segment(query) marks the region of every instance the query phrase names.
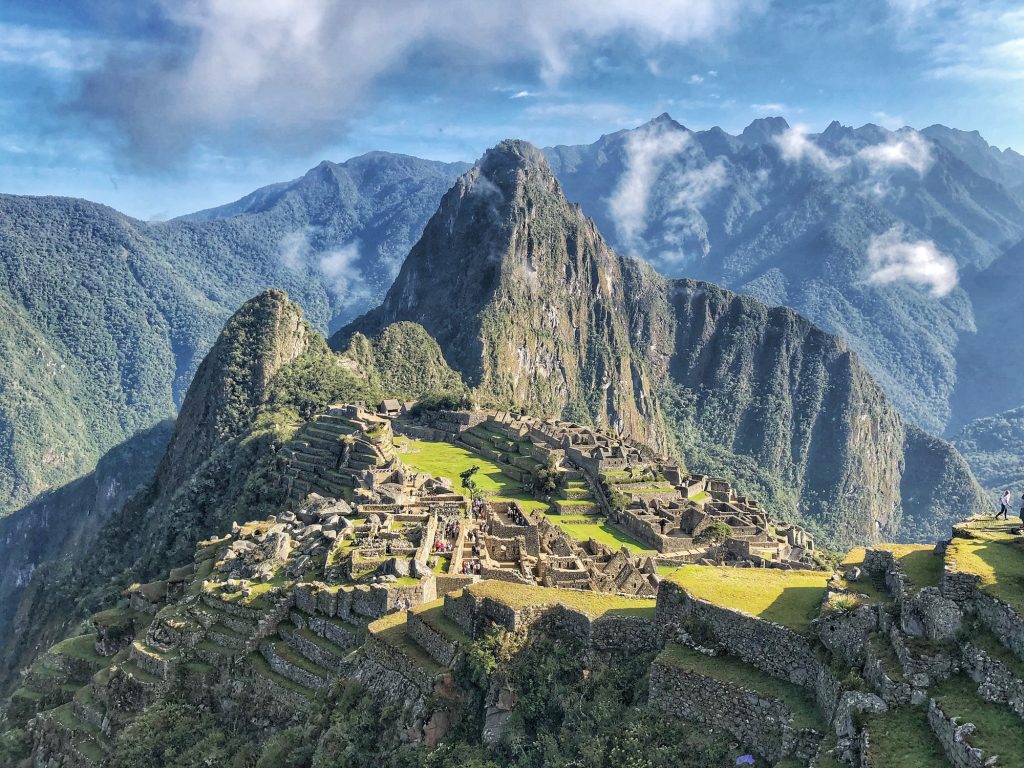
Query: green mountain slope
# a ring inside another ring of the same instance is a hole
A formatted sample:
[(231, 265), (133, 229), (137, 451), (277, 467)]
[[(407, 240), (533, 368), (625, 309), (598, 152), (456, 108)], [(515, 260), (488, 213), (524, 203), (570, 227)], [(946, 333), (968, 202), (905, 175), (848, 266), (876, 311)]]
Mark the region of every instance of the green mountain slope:
[(343, 164), (324, 163), (297, 180), (260, 190), (235, 204), (170, 222), (144, 223), (84, 200), (0, 195), (0, 347), (8, 364), (0, 374), (0, 516), (21, 506), (42, 491), (59, 486), (90, 471), (103, 452), (175, 413), (203, 357), (229, 314), (263, 288), (278, 286), (290, 291), (321, 330), (333, 329), (378, 301), (444, 191), (465, 166), (373, 152)]
[[(399, 319), (417, 322), (436, 338), (446, 359), (461, 373), (480, 402), (587, 420), (621, 429), (662, 448), (674, 444), (690, 467), (741, 478), (782, 517), (796, 518), (835, 545), (886, 537), (930, 536), (933, 520), (942, 525), (979, 509), (984, 497), (969, 470), (948, 442), (918, 438), (847, 344), (787, 309), (770, 307), (703, 282), (663, 279), (644, 263), (616, 255), (579, 208), (568, 203), (542, 154), (523, 142), (505, 142), (490, 152), (448, 192), (381, 305), (333, 337), (338, 349), (354, 331), (372, 332)], [(949, 502), (927, 492), (920, 478), (938, 479), (958, 490)]]

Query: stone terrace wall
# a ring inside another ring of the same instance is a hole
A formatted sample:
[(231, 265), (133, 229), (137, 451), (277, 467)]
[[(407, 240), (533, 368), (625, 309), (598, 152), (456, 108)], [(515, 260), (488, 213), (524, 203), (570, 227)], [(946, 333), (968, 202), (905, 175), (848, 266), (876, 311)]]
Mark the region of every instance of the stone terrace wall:
[(1000, 661), (992, 657), (982, 649), (967, 640), (961, 647), (961, 657), (964, 669), (979, 686), (977, 694), (987, 701), (1006, 704), (1020, 717), (1024, 720), (1024, 681), (1016, 677), (1011, 669)]
[(357, 677), (368, 688), (394, 702), (405, 700), (410, 703), (430, 696), (434, 689), (436, 680), (432, 674), (414, 663), (404, 654), (371, 633), (363, 647), (361, 662), (357, 668)]
[(781, 625), (717, 606), (705, 601), (693, 598), (682, 587), (662, 580), (657, 599), (657, 625), (670, 634), (684, 627), (689, 620), (697, 620), (708, 626), (718, 641), (731, 654), (775, 677), (812, 689), (816, 685), (821, 665), (808, 639)]
[(957, 725), (940, 709), (935, 700), (931, 698), (929, 706), (928, 717), (929, 724), (942, 746), (951, 764), (956, 768), (985, 768), (987, 758), (981, 750), (970, 746), (969, 737), (975, 731), (972, 724)]
[(657, 649), (661, 643), (661, 635), (655, 622), (643, 616), (609, 615), (593, 619), (581, 612), (559, 605), (546, 606), (542, 605), (516, 610), (488, 597), (480, 598), (467, 591), (459, 595), (449, 595), (445, 597), (444, 614), (458, 625), (471, 637), (480, 637), (493, 623), (511, 632), (526, 631), (534, 626), (557, 636), (569, 639), (596, 650), (638, 652)]
[(428, 624), (416, 612), (409, 612), (407, 619), (407, 631), (409, 635), (430, 657), (443, 666), (450, 667), (455, 659), (459, 649), (457, 643), (447, 638)]
[(976, 591), (973, 601), (973, 607), (978, 617), (982, 622), (997, 638), (1020, 658), (1024, 659), (1024, 620), (1007, 604), (984, 592)]
[(792, 726), (793, 712), (782, 702), (740, 687), (656, 661), (651, 665), (649, 702), (651, 706), (669, 715), (699, 722), (711, 726), (725, 728), (738, 740), (774, 763), (792, 754), (804, 765), (809, 765), (818, 751), (823, 735), (811, 730), (797, 730)]

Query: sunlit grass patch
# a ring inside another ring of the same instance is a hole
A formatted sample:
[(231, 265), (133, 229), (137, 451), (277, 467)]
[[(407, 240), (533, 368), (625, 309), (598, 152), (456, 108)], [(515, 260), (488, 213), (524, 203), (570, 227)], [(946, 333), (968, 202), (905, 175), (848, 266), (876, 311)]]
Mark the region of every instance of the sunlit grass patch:
[(812, 619), (818, 615), (830, 573), (813, 571), (685, 565), (667, 576), (667, 580), (682, 587), (693, 597), (781, 624), (799, 632), (807, 632)]

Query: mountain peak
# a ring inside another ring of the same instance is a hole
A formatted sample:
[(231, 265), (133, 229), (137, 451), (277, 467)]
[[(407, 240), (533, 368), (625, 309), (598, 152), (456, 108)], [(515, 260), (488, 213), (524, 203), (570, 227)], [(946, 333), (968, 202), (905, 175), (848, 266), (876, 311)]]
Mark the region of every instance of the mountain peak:
[(790, 128), (788, 123), (781, 115), (756, 119), (747, 126), (739, 136), (740, 141), (748, 145), (764, 144), (769, 142), (776, 136), (781, 134)]

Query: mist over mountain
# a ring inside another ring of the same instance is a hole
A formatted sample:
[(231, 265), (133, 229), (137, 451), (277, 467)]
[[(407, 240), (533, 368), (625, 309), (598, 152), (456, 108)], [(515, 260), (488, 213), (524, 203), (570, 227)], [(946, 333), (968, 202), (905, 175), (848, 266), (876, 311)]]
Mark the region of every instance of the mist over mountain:
[(378, 302), (439, 199), (465, 164), (446, 164), (384, 153), (371, 153), (342, 164), (322, 163), (299, 179), (259, 190), (238, 203), (169, 222), (146, 224), (103, 206), (76, 199), (0, 196), (0, 346), (8, 363), (0, 373), (0, 515), (40, 493), (87, 473), (106, 450), (176, 412), (199, 364), (226, 318), (249, 297), (266, 287), (284, 287), (301, 303), (311, 321), (323, 331), (331, 330)]
[[(975, 347), (997, 349), (1020, 336), (1021, 323), (975, 322), (987, 312), (985, 286), (998, 284), (997, 275), (986, 271), (1024, 236), (1024, 213), (1015, 179), (1021, 156), (989, 147), (980, 136), (934, 126), (920, 133), (908, 128), (895, 132), (870, 124), (854, 130), (834, 122), (822, 134), (809, 134), (778, 117), (755, 121), (737, 137), (718, 129), (693, 132), (664, 115), (636, 129), (609, 134), (589, 146), (558, 146), (545, 151), (569, 198), (578, 201), (620, 252), (644, 257), (664, 275), (703, 278), (771, 303), (790, 306), (849, 342), (904, 413), (921, 426), (933, 432), (951, 431), (990, 406), (986, 396), (976, 391), (971, 372)], [(1024, 384), (1005, 381), (1006, 408), (1024, 401)]]

